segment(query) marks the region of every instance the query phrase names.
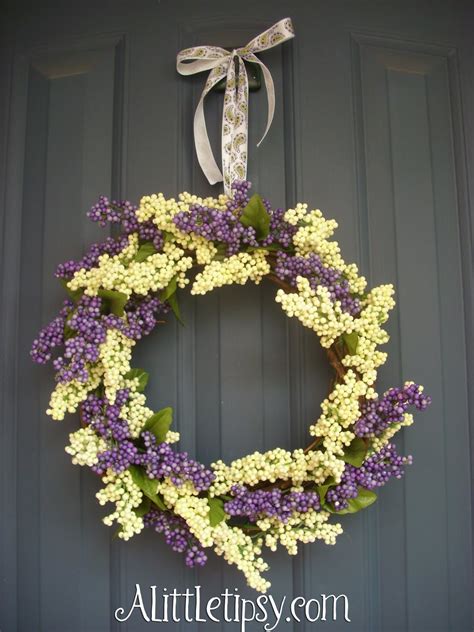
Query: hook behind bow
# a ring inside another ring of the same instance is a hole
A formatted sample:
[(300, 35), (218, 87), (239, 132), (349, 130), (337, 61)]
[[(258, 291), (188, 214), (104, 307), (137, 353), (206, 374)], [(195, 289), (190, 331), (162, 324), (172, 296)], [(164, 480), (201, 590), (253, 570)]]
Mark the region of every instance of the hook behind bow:
[[(262, 83), (262, 74), (260, 66), (257, 64), (244, 60), (245, 67), (247, 72), (249, 92), (255, 92), (260, 90)], [(226, 78), (222, 78), (212, 89), (211, 92), (224, 93), (226, 88)], [(238, 58), (235, 56), (234, 61), (236, 68), (236, 76), (238, 73)]]

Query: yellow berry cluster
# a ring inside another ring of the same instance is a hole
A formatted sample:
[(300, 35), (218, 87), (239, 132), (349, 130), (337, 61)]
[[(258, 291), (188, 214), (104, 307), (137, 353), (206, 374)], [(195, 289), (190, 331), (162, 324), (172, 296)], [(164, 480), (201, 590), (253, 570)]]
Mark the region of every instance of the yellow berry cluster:
[(184, 255), (184, 250), (173, 243), (166, 243), (163, 248), (163, 252), (150, 255), (143, 261), (136, 261), (132, 258), (138, 253), (138, 236), (134, 234), (129, 237), (130, 245), (126, 250), (128, 255), (123, 257), (123, 252), (114, 256), (106, 254), (101, 255), (98, 266), (89, 270), (82, 269), (75, 273), (72, 279), (68, 284), (69, 289), (73, 291), (83, 289), (86, 295), (94, 296), (102, 289), (119, 291), (129, 297), (134, 293), (142, 296), (166, 288), (172, 279), (176, 278), (179, 286), (183, 287), (188, 282), (184, 273), (194, 264), (192, 258)]
[(257, 284), (259, 284), (265, 275), (269, 274), (270, 270), (270, 266), (266, 258), (268, 252), (263, 250), (252, 253), (240, 253), (231, 256), (221, 261), (213, 261), (205, 266), (203, 270), (197, 274), (190, 293), (196, 295), (206, 293), (214, 289), (225, 285), (238, 284), (242, 285), (250, 280)]
[(266, 591), (270, 584), (260, 575), (268, 567), (261, 557), (261, 548), (250, 537), (243, 533), (241, 529), (231, 527), (224, 521), (213, 527), (209, 520), (209, 506), (206, 498), (200, 498), (192, 484), (186, 482), (179, 486), (174, 485), (168, 478), (159, 482), (157, 486), (157, 492), (161, 493), (167, 506), (184, 519), (188, 525), (192, 534), (196, 537), (203, 547), (213, 547), (216, 553), (223, 556), (228, 563), (236, 565), (244, 574), (250, 586), (262, 592)]
[(264, 544), (275, 552), (279, 543), (284, 547), (290, 555), (296, 555), (298, 542), (305, 543), (311, 543), (317, 540), (321, 540), (330, 545), (336, 544), (336, 537), (342, 533), (342, 528), (339, 523), (331, 524), (327, 522), (330, 516), (328, 512), (311, 509), (304, 513), (294, 512), (292, 517), (285, 523), (273, 517), (257, 521), (257, 526), (261, 529), (264, 534)]
[(65, 451), (72, 456), (72, 463), (82, 466), (92, 467), (98, 463), (98, 454), (106, 450), (107, 446), (105, 441), (100, 437), (96, 433), (90, 426), (88, 426), (69, 434), (70, 445), (65, 448)]
[(311, 451), (306, 453), (301, 449), (297, 449), (291, 452), (280, 448), (275, 449), (264, 453), (257, 452), (238, 459), (227, 465), (220, 460), (212, 464), (215, 479), (210, 489), (210, 495), (217, 496), (228, 493), (233, 485), (244, 485), (250, 487), (254, 486), (261, 482), (274, 483), (278, 480), (289, 480), (296, 486), (310, 479), (319, 484), (324, 482), (330, 475), (339, 480), (345, 464), (334, 455), (320, 451)]
[(89, 378), (84, 382), (75, 379), (68, 382), (58, 382), (51, 394), (50, 398), (49, 407), (45, 412), (55, 420), (63, 420), (66, 413), (75, 413), (79, 406), (87, 397), (88, 393), (96, 388), (100, 385), (103, 375), (103, 367), (100, 364), (88, 367)]
[(115, 503), (115, 510), (102, 520), (107, 526), (111, 526), (115, 521), (120, 527), (118, 535), (122, 540), (129, 540), (132, 536), (141, 532), (144, 526), (143, 519), (136, 514), (134, 510), (140, 505), (143, 499), (143, 495), (140, 489), (133, 481), (129, 472), (125, 471), (119, 474), (116, 473), (112, 470), (108, 470), (103, 479), (105, 487), (99, 491), (96, 495), (100, 505), (104, 505), (108, 502)]
[(113, 404), (115, 401), (116, 392), (124, 387), (124, 377), (130, 370), (130, 363), (132, 355), (132, 349), (136, 342), (129, 338), (116, 329), (109, 329), (107, 332), (106, 340), (100, 347), (100, 359), (103, 369), (103, 383), (105, 390), (105, 394), (109, 402)]
[(353, 329), (353, 317), (342, 310), (340, 302), (331, 300), (329, 290), (325, 287), (319, 286), (314, 290), (310, 287), (309, 280), (299, 276), (297, 282), (298, 292), (286, 292), (282, 289), (278, 290), (275, 300), (280, 304), (289, 317), (297, 317), (303, 325), (315, 331), (319, 337), (322, 346), (328, 348), (344, 333), (351, 333)]

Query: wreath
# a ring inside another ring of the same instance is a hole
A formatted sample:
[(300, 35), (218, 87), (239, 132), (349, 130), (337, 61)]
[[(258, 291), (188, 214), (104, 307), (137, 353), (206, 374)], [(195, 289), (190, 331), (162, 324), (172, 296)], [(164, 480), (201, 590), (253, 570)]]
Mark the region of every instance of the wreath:
[[(412, 457), (400, 456), (392, 439), (396, 432), (414, 422), (408, 406), (423, 410), (431, 401), (413, 381), (378, 395), (374, 388), (378, 369), (388, 356), (377, 348), (389, 339), (382, 326), (394, 305), (392, 285), (381, 285), (369, 291), (355, 264), (346, 264), (332, 235), (338, 224), (302, 203), (289, 210), (275, 209), (258, 195), (249, 196), (250, 182), (234, 182), (231, 195), (205, 199), (182, 192), (176, 201), (160, 194), (143, 197), (138, 208), (127, 202), (114, 203), (102, 196), (87, 214), (93, 222), (120, 226), (120, 234), (93, 245), (80, 261), (66, 261), (55, 272), (69, 295), (58, 315), (35, 339), (31, 353), (34, 362), (45, 364), (58, 346), (64, 350), (53, 361), (56, 382), (47, 412), (55, 421), (79, 410), (81, 423), (66, 448), (74, 464), (90, 467), (105, 483), (96, 496), (100, 504), (113, 503), (114, 510), (102, 520), (107, 525), (118, 524), (118, 537), (127, 540), (148, 526), (161, 533), (173, 550), (184, 553), (187, 566), (204, 565), (209, 547), (243, 572), (250, 586), (264, 593), (271, 584), (261, 575), (268, 567), (261, 554), (265, 546), (274, 551), (280, 544), (291, 554), (297, 554), (297, 544), (320, 540), (333, 545), (343, 528), (333, 517), (360, 511), (377, 500), (374, 490), (393, 478), (401, 478)], [(261, 283), (265, 278), (278, 286), (275, 299), (289, 317), (295, 317), (317, 334), (334, 370), (330, 393), (321, 405), (321, 416), (308, 428), (312, 439), (307, 448), (290, 451), (279, 448), (245, 456), (227, 464), (220, 460), (207, 467), (173, 447), (180, 435), (171, 429), (172, 409), (150, 410), (144, 392), (149, 377), (145, 371), (131, 366), (133, 347), (172, 311), (180, 321), (178, 292), (190, 284), (191, 294), (199, 295), (229, 284)]]

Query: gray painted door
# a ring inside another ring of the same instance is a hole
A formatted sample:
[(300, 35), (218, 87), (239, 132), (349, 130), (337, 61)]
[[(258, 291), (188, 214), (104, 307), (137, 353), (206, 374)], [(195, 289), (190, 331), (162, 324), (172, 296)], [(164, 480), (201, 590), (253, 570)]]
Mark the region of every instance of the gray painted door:
[[(207, 595), (217, 595), (226, 587), (252, 597), (237, 572), (215, 558), (201, 572), (188, 571), (155, 533), (145, 533), (127, 543), (117, 543), (100, 520), (103, 511), (93, 497), (99, 481), (71, 464), (63, 448), (78, 419), (55, 423), (44, 415), (52, 374), (29, 364), (28, 348), (37, 330), (53, 316), (62, 294), (52, 276), (56, 262), (76, 256), (98, 235), (84, 214), (100, 193), (136, 200), (145, 193), (212, 192), (197, 165), (192, 144), (192, 116), (205, 76), (182, 78), (175, 73), (175, 53), (193, 44), (241, 45), (282, 17), (292, 15), (297, 39), (262, 55), (276, 80), (277, 114), (267, 141), (257, 151), (255, 143), (264, 126), (266, 105), (263, 91), (251, 95), (249, 176), (257, 190), (280, 206), (306, 200), (340, 221), (338, 235), (347, 259), (357, 261), (371, 283), (396, 282), (398, 306), (390, 321), (390, 358), (381, 375), (380, 388), (414, 377), (433, 395), (433, 405), (400, 440), (405, 450), (416, 458), (405, 479), (384, 488), (375, 507), (346, 521), (338, 546), (308, 545), (295, 559), (279, 553), (272, 557), (273, 596), (348, 594), (351, 623), (281, 624), (282, 631), (321, 628), (382, 631), (471, 631), (471, 539), (469, 397), (472, 405), (472, 271), (470, 195), (473, 191), (474, 91), (473, 2), (385, 1), (273, 1), (229, 3), (160, 0), (57, 2), (51, 3), (7, 2), (2, 28), (1, 107), (2, 296), (1, 319), (2, 453), (0, 627), (3, 632), (99, 632), (149, 629), (138, 614), (121, 626), (113, 620), (113, 609), (131, 602), (135, 584), (182, 589), (200, 584)], [(233, 458), (257, 449), (302, 445), (327, 387), (328, 369), (314, 336), (286, 319), (273, 300), (273, 288), (232, 288), (183, 302), (184, 328), (171, 321), (138, 348), (139, 363), (151, 372), (150, 396), (154, 406), (174, 405), (183, 447), (204, 461)], [(220, 96), (211, 96), (207, 106), (208, 125), (215, 144), (218, 140)], [(225, 629), (216, 624), (183, 623), (159, 629), (194, 630)]]

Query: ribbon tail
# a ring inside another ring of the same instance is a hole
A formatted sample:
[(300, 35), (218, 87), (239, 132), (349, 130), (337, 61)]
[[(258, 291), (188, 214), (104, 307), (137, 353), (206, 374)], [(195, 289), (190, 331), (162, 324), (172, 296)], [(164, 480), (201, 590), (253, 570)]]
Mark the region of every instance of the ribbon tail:
[(217, 68), (211, 72), (196, 109), (194, 119), (194, 132), (196, 153), (202, 170), (211, 185), (223, 181), (223, 176), (215, 160), (208, 135), (204, 112), (204, 99), (212, 88), (221, 78), (226, 75)]
[(263, 74), (267, 97), (267, 121), (265, 130), (261, 138), (257, 144), (258, 148), (265, 138), (271, 126), (273, 120), (275, 109), (275, 92), (273, 78), (268, 68), (253, 54), (251, 61), (258, 64), (261, 68)]
[(236, 88), (235, 66), (233, 54), (232, 56), (227, 71), (225, 92), (222, 116), (221, 147), (224, 193), (230, 197), (231, 191), (232, 179), (231, 175), (232, 161), (232, 149), (233, 133), (235, 124), (236, 108), (236, 96), (235, 92)]
[(195, 146), (196, 152), (200, 166), (210, 184), (212, 185), (223, 180), (223, 176), (215, 160), (210, 143), (207, 130), (204, 113), (204, 101), (205, 95), (203, 94), (199, 102), (195, 112), (194, 123), (194, 128)]
[(248, 78), (246, 68), (243, 59), (239, 57), (239, 72), (237, 88), (237, 93), (236, 116), (233, 132), (232, 145), (232, 165), (233, 169), (232, 180), (245, 180), (247, 176), (248, 127), (248, 109), (249, 97)]

